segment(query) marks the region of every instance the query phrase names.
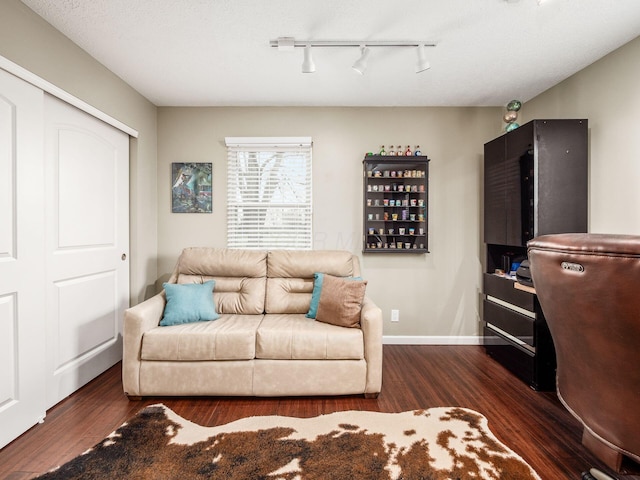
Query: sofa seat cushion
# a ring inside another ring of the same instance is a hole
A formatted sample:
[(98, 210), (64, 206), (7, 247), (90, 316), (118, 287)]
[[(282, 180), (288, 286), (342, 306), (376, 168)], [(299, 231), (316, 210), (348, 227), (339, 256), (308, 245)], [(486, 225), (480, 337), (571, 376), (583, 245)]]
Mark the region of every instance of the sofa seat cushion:
[(145, 333), (142, 339), (141, 360), (169, 361), (199, 361), (222, 360), (247, 360), (255, 358), (256, 333), (263, 315), (240, 315), (222, 314), (218, 320), (209, 322), (201, 322), (163, 327), (157, 327)]
[(319, 322), (306, 318), (304, 314), (266, 314), (257, 330), (256, 358), (260, 359), (297, 360), (337, 359), (353, 359), (358, 360), (364, 358), (364, 350), (362, 329), (356, 328), (347, 328)]

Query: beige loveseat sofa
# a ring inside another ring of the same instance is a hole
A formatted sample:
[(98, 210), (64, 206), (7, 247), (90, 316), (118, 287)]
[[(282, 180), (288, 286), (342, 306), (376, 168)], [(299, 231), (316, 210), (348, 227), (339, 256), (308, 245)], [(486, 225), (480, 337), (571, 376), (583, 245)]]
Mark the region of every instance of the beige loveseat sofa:
[(359, 277), (359, 258), (346, 251), (260, 251), (202, 248), (187, 248), (181, 253), (175, 269), (168, 283), (187, 284), (214, 280), (213, 300), (220, 319), (169, 326), (159, 326), (166, 303), (165, 291), (125, 311), (124, 321), (123, 384), (125, 393), (131, 398), (146, 396), (293, 396), (361, 394), (375, 398), (380, 391), (382, 380), (382, 311), (365, 295), (360, 313), (360, 323), (353, 329), (307, 318), (314, 284), (314, 273), (319, 272), (338, 277)]

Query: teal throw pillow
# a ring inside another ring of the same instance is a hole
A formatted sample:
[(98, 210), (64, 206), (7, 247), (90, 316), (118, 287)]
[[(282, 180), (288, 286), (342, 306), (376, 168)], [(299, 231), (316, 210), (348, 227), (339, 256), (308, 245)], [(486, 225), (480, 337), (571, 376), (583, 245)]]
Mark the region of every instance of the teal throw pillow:
[(322, 289), (322, 286), (324, 278), (324, 273), (314, 273), (314, 284), (310, 306), (310, 308), (306, 316), (308, 318), (314, 319), (316, 318), (319, 301)]
[[(319, 304), (322, 291), (323, 284), (325, 273), (314, 273), (314, 284), (310, 306), (310, 308), (306, 316), (307, 318), (316, 319)], [(361, 281), (363, 277), (340, 277), (345, 279)]]
[(219, 314), (216, 312), (213, 300), (213, 290), (216, 283), (212, 280), (199, 284), (178, 284), (164, 283), (163, 286), (165, 290), (167, 301), (164, 312), (163, 318), (160, 322), (160, 326), (168, 326), (194, 322), (215, 320), (219, 318)]

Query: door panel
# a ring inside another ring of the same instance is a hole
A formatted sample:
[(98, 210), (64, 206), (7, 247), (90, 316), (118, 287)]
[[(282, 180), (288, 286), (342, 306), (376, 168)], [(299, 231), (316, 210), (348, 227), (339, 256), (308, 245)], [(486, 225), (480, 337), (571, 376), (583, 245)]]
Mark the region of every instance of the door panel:
[(17, 373), (19, 362), (18, 355), (19, 349), (16, 340), (19, 326), (18, 323), (16, 303), (16, 292), (0, 295), (0, 361), (3, 367), (0, 385), (0, 409), (3, 409), (7, 403), (11, 403), (18, 397), (19, 385), (19, 378)]
[(113, 195), (118, 190), (116, 183), (118, 151), (102, 138), (88, 131), (76, 131), (62, 127), (58, 132), (58, 215), (58, 249), (84, 246), (113, 248), (116, 242), (115, 238), (117, 205), (118, 198)]
[[(15, 250), (15, 240), (14, 236), (16, 219), (15, 200), (15, 165), (14, 161), (15, 149), (14, 137), (15, 133), (13, 126), (15, 119), (15, 104), (0, 91), (0, 257), (13, 257)], [(3, 71), (1, 75), (8, 75)]]
[[(58, 329), (59, 333), (58, 356), (56, 360), (56, 374), (84, 356), (89, 355), (104, 346), (117, 341), (118, 327), (116, 296), (117, 283), (114, 271), (55, 282), (56, 291)], [(95, 297), (95, 292), (101, 292), (100, 296)]]
[(129, 275), (128, 248), (128, 135), (52, 97), (45, 96), (46, 137), (47, 215), (50, 237), (47, 241), (47, 332), (49, 367), (47, 390), (48, 407), (53, 405), (120, 360), (122, 352), (121, 325), (124, 311), (128, 306)]
[(42, 136), (42, 91), (0, 69), (0, 448), (44, 418), (46, 409), (44, 355), (45, 348), (44, 297), (44, 251), (42, 244), (44, 236)]

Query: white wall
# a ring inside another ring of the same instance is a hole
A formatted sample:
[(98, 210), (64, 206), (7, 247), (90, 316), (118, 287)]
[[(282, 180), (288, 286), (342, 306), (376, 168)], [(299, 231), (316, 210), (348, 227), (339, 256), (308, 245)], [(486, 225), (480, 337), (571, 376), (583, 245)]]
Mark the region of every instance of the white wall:
[(138, 303), (152, 291), (157, 272), (156, 268), (157, 210), (155, 203), (156, 193), (156, 172), (157, 142), (156, 107), (46, 22), (18, 0), (0, 0), (0, 55), (23, 67), (138, 131), (140, 136), (130, 142), (130, 236), (131, 304)]
[[(478, 332), (480, 277), (483, 248), (481, 233), (481, 197), (483, 144), (500, 133), (501, 112), (498, 108), (158, 108), (158, 270), (161, 282), (167, 278), (182, 248), (189, 246), (225, 247), (226, 243), (226, 136), (309, 136), (313, 137), (314, 213), (314, 249), (345, 249), (361, 255), (364, 275), (369, 281), (367, 292), (383, 310), (385, 320), (384, 335), (431, 336), (475, 336)], [(362, 160), (365, 153), (391, 143), (398, 145), (418, 145), (432, 160), (430, 164), (429, 224), (431, 253), (424, 255), (382, 254), (362, 254)], [(213, 214), (172, 214), (170, 206), (171, 162), (213, 162)], [(391, 308), (400, 310), (400, 323), (391, 323), (389, 319)]]
[(640, 41), (639, 37), (525, 104), (522, 109), (523, 119), (544, 118), (587, 118), (589, 122), (590, 142), (589, 231), (596, 233), (640, 234)]

